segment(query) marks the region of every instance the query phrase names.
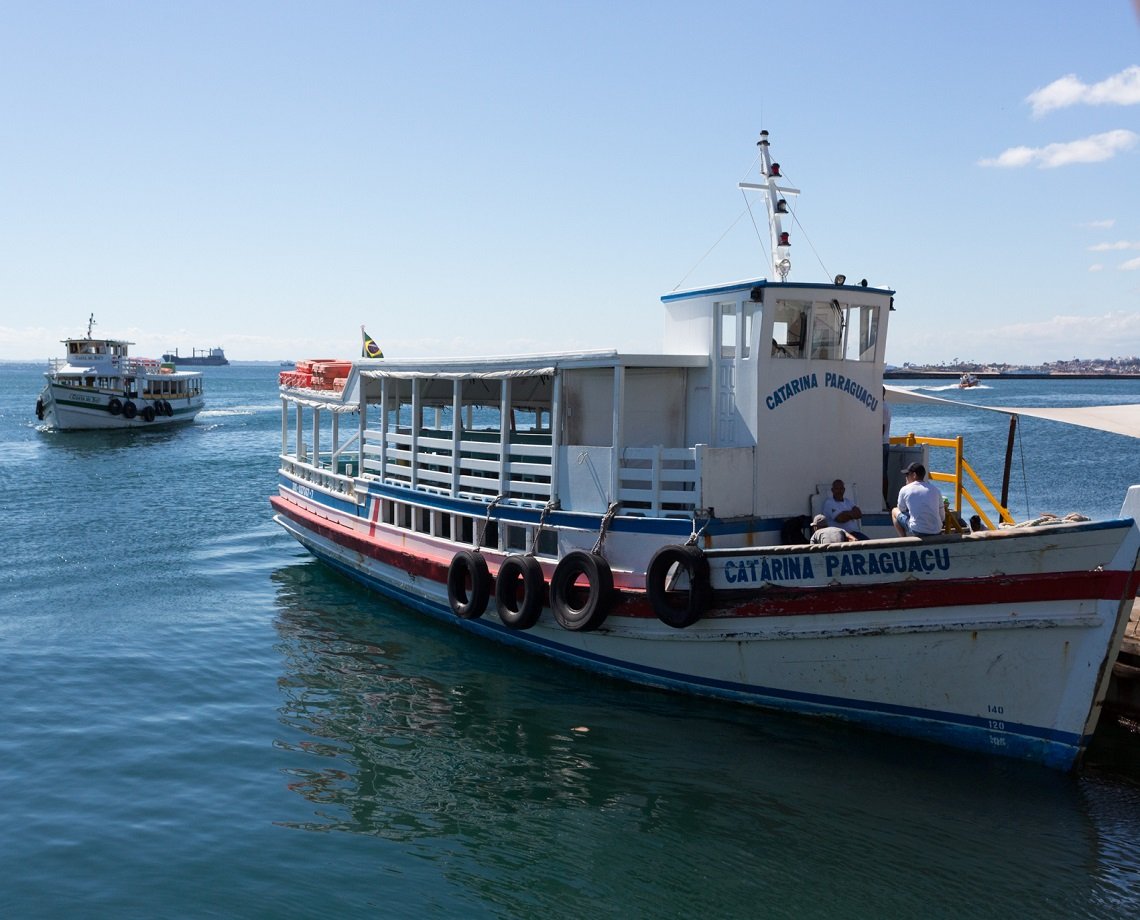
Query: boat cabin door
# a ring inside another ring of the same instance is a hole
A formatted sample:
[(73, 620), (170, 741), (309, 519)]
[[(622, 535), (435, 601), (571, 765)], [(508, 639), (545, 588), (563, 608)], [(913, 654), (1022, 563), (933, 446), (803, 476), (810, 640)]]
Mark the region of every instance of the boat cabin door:
[(747, 433), (741, 419), (737, 398), (737, 384), (740, 361), (748, 358), (751, 346), (752, 304), (735, 301), (721, 301), (714, 304), (714, 379), (715, 395), (712, 444), (719, 446), (736, 446), (741, 438), (747, 438)]

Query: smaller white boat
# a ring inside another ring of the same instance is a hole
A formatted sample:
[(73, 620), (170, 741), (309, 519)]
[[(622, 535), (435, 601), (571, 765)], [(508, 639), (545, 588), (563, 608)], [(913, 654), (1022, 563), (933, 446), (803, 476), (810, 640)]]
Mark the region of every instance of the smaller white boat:
[(36, 416), (49, 429), (76, 430), (163, 427), (192, 421), (205, 405), (201, 371), (178, 371), (172, 363), (129, 356), (129, 347), (134, 343), (123, 340), (91, 337), (95, 319), (90, 316), (86, 337), (63, 340), (66, 358), (51, 360), (45, 374), (46, 384), (36, 403)]
[(971, 373), (964, 373), (961, 377), (958, 385), (961, 388), (969, 388), (977, 386), (979, 383), (979, 378), (975, 375)]

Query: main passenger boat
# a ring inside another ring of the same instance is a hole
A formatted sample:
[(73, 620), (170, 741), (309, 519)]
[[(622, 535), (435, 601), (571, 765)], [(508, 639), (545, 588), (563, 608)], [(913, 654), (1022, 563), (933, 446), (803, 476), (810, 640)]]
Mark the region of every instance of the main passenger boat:
[(62, 430), (156, 428), (192, 421), (204, 407), (202, 372), (178, 371), (173, 364), (129, 356), (129, 348), (133, 343), (124, 340), (92, 337), (94, 318), (90, 316), (86, 337), (64, 339), (65, 357), (51, 361), (45, 374), (46, 384), (36, 404), (36, 416), (48, 428)]
[[(799, 192), (786, 184), (764, 133), (759, 143), (759, 181), (740, 186), (763, 197), (769, 217), (773, 277), (665, 295), (663, 354), (606, 351), (427, 361), (373, 360), (305, 362), (283, 374), (279, 488), (271, 500), (277, 522), (322, 561), (408, 607), (449, 621), (468, 632), (616, 678), (773, 709), (841, 718), (885, 731), (1071, 769), (1093, 733), (1138, 582), (1140, 487), (1130, 490), (1120, 519), (1016, 527), (998, 500), (987, 514), (963, 483), (963, 464), (935, 477), (950, 484), (954, 501), (946, 534), (924, 538), (896, 536), (889, 514), (906, 462), (929, 459), (930, 447), (954, 442), (908, 436), (883, 447), (885, 342), (895, 292), (857, 283), (792, 283), (787, 201)], [(863, 509), (863, 541), (809, 546), (803, 525), (821, 506), (837, 476)], [(964, 495), (990, 527), (970, 533), (958, 524)]]

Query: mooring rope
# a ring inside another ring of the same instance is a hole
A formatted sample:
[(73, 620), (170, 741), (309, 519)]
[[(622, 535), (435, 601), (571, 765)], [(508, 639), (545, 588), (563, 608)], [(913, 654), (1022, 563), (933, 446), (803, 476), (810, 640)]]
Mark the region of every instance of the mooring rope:
[(540, 514), (538, 525), (534, 532), (530, 550), (527, 555), (534, 556), (537, 552), (538, 543), (542, 532), (544, 530), (547, 517), (549, 513), (557, 507), (557, 502), (552, 500), (547, 502), (544, 506)]
[(492, 511), (496, 505), (507, 497), (506, 494), (500, 494), (491, 501), (488, 506), (486, 516), (477, 541), (475, 545), (477, 550), (482, 547), (485, 536), (490, 523)]
[(685, 545), (695, 545), (712, 521), (712, 516), (710, 513), (704, 524), (699, 528), (697, 527), (698, 513), (695, 509), (692, 521), (692, 531)]
[(608, 508), (601, 520), (599, 536), (591, 551), (593, 554), (602, 555), (608, 527), (616, 515), (620, 502), (609, 503)]

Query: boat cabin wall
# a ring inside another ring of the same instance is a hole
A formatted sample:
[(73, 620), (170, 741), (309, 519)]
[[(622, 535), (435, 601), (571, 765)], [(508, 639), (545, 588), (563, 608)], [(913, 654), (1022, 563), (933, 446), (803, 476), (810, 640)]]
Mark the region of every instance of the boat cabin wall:
[[(840, 478), (857, 492), (863, 508), (878, 510), (882, 504), (882, 375), (891, 292), (857, 286), (765, 285), (715, 290), (667, 303), (666, 348), (703, 349), (709, 357), (709, 373), (702, 388), (690, 371), (689, 403), (690, 436), (696, 433), (702, 418), (708, 421), (707, 444), (713, 449), (732, 451), (753, 449), (752, 513), (759, 515), (806, 514), (818, 485)], [(739, 454), (730, 454), (735, 468), (739, 466)]]
[[(563, 428), (565, 444), (572, 445), (613, 446), (616, 433), (623, 447), (686, 447), (686, 368), (626, 367), (616, 379), (613, 367), (567, 370), (563, 376)], [(614, 397), (621, 399), (622, 413), (615, 427)]]
[(819, 486), (841, 478), (864, 511), (883, 510), (883, 366), (891, 294), (873, 289), (775, 289), (765, 290), (765, 311), (758, 338), (771, 345), (757, 365), (755, 403), (758, 477), (756, 491), (759, 514), (807, 513), (805, 503)]

